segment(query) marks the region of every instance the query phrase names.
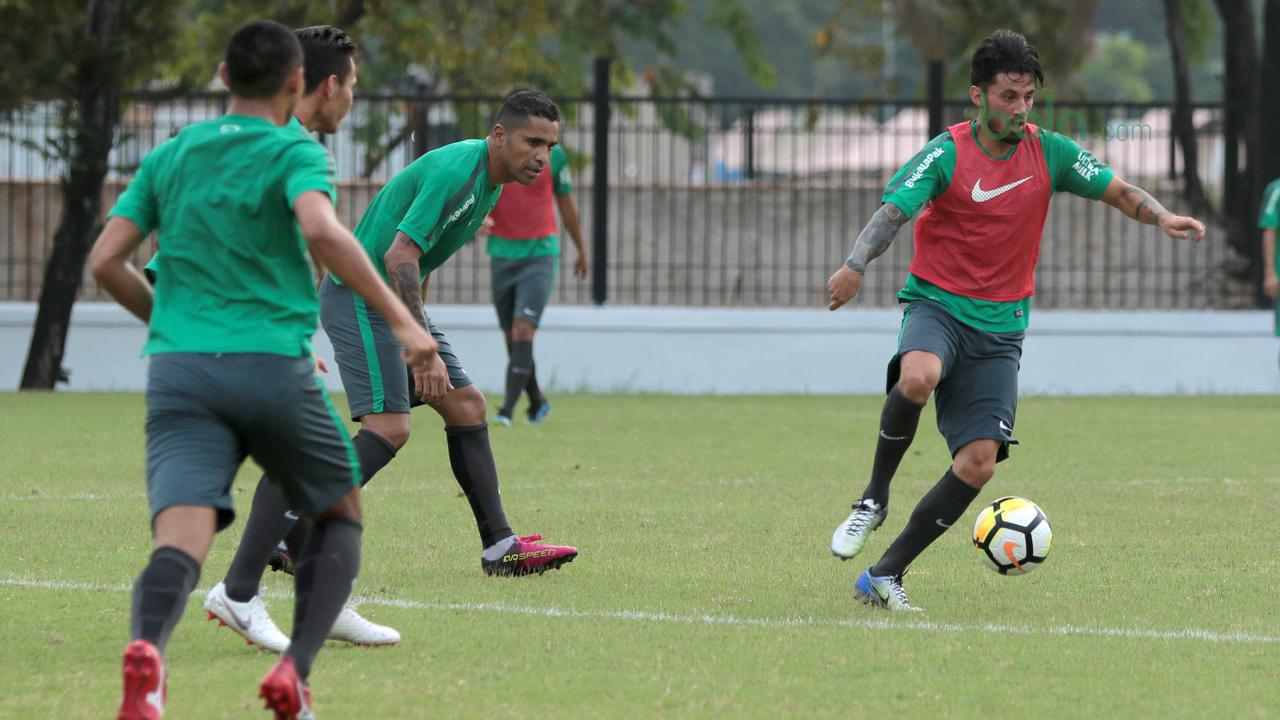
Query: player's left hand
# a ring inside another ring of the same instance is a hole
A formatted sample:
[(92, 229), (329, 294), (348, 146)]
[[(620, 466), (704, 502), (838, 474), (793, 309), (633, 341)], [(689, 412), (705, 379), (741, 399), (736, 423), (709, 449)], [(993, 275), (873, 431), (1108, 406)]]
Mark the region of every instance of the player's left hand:
[(579, 279), (585, 279), (588, 275), (589, 270), (588, 259), (585, 253), (579, 253), (575, 262), (574, 273), (575, 277)]
[(1192, 217), (1170, 214), (1162, 218), (1159, 225), (1171, 238), (1184, 239), (1190, 238), (1194, 242), (1198, 243), (1204, 237), (1206, 230), (1204, 224)]
[(317, 372), (323, 374), (329, 372), (329, 368), (324, 358), (313, 352), (312, 357)]

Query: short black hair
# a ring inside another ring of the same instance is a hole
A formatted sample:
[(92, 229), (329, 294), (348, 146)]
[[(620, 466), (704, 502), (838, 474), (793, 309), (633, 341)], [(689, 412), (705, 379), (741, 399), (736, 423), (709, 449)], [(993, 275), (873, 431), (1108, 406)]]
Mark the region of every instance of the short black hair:
[(340, 83), (344, 84), (352, 69), (352, 60), (357, 50), (355, 42), (344, 31), (329, 25), (317, 25), (296, 30), (296, 34), (304, 54), (305, 80), (304, 94), (311, 93), (330, 76), (336, 76)]
[(500, 124), (509, 130), (525, 125), (530, 117), (540, 117), (555, 122), (560, 122), (560, 113), (558, 107), (548, 96), (541, 92), (525, 88), (517, 88), (507, 95), (495, 119), (495, 124)]
[(972, 84), (986, 91), (1000, 73), (1010, 73), (1034, 76), (1038, 86), (1043, 86), (1045, 81), (1038, 53), (1022, 34), (1004, 29), (995, 32), (982, 41), (972, 56), (970, 80)]
[(225, 61), (231, 94), (248, 98), (269, 98), (279, 92), (289, 74), (303, 62), (303, 52), (292, 29), (269, 19), (249, 23), (236, 30), (226, 46)]

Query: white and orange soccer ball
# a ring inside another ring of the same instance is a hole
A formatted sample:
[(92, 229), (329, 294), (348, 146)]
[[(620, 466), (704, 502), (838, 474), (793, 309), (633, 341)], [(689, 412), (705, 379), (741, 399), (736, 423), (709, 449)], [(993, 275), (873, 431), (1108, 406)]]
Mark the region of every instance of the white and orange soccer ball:
[(1003, 497), (986, 505), (979, 514), (974, 526), (973, 541), (985, 566), (1005, 575), (1019, 575), (1028, 573), (1044, 562), (1051, 548), (1052, 532), (1046, 515), (1035, 503), (1021, 497)]

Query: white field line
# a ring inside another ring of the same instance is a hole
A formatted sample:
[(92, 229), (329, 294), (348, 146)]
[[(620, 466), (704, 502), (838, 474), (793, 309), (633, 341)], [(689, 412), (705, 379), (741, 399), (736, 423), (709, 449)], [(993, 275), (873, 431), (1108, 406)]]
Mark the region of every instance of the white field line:
[(38, 493), (24, 494), (12, 494), (0, 496), (0, 502), (35, 501), (101, 501), (122, 499), (145, 498), (146, 492), (122, 493), (86, 493), (54, 494), (42, 494)]
[(1218, 484), (1229, 486), (1244, 484), (1258, 483), (1275, 484), (1280, 483), (1280, 478), (1275, 477), (1253, 478), (1209, 477), (1172, 477), (1168, 478), (1153, 478), (1137, 479), (1129, 481), (1125, 484), (1142, 486), (1149, 485), (1189, 485)]
[[(1253, 644), (1280, 644), (1280, 636), (1243, 632), (1224, 632), (1200, 629), (1162, 630), (1136, 628), (1063, 625), (1042, 627), (987, 623), (981, 624), (937, 623), (928, 621), (891, 619), (887, 617), (842, 619), (805, 617), (778, 618), (707, 614), (688, 615), (637, 610), (579, 610), (563, 608), (523, 606), (500, 603), (437, 603), (404, 599), (356, 596), (352, 599), (360, 604), (437, 612), (484, 613), (531, 616), (561, 619), (609, 620), (666, 624), (781, 628), (836, 627), (883, 631), (910, 631), (939, 634), (1006, 634), (1049, 637), (1088, 637), (1110, 639), (1176, 641)], [(132, 586), (0, 576), (0, 586), (67, 591), (129, 593)], [(290, 593), (263, 593), (271, 597), (290, 597)], [(206, 591), (196, 590), (192, 594), (202, 597)]]

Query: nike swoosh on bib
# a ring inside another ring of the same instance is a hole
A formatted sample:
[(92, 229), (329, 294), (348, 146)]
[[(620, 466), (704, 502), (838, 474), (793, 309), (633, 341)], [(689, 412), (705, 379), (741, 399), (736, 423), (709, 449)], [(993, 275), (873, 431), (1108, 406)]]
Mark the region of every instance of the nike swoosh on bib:
[(981, 188), (981, 178), (976, 181), (971, 193), (971, 198), (976, 202), (981, 203), (987, 201), (1005, 193), (1014, 188), (1030, 180), (1033, 176), (1028, 176), (1022, 179), (991, 190), (985, 190)]

